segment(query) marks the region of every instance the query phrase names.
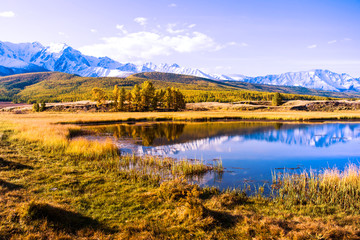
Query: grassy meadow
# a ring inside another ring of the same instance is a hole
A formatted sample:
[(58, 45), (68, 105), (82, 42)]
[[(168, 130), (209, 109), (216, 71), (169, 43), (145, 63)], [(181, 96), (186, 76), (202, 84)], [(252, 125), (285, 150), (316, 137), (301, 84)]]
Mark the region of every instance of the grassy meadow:
[(153, 121), (160, 120), (183, 121), (223, 120), (230, 119), (244, 120), (293, 121), (347, 120), (360, 119), (360, 112), (342, 112), (250, 112), (212, 111), (214, 112), (121, 113), (53, 113), (47, 112), (23, 114), (0, 113), (0, 239), (360, 239), (360, 170), (356, 165), (351, 165), (343, 171), (329, 169), (317, 174), (310, 172), (305, 172), (299, 175), (274, 175), (271, 198), (263, 196), (261, 187), (253, 196), (246, 195), (246, 189), (230, 189), (221, 192), (215, 188), (203, 188), (187, 183), (186, 176), (201, 174), (207, 171), (223, 171), (221, 161), (209, 167), (200, 161), (195, 162), (186, 160), (176, 161), (172, 159), (147, 156), (141, 157), (120, 154), (111, 139), (100, 142), (91, 141), (81, 137), (81, 128), (74, 123), (108, 123), (124, 121)]

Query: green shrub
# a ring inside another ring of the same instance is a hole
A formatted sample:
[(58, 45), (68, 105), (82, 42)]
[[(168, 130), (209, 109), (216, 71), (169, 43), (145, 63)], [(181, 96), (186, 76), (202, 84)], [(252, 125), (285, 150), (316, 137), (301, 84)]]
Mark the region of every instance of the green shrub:
[(39, 112), (40, 111), (40, 107), (38, 103), (34, 103), (33, 106), (33, 111), (35, 112)]
[(272, 99), (272, 103), (274, 106), (278, 106), (282, 104), (282, 101), (283, 99), (280, 93), (276, 92), (273, 97)]

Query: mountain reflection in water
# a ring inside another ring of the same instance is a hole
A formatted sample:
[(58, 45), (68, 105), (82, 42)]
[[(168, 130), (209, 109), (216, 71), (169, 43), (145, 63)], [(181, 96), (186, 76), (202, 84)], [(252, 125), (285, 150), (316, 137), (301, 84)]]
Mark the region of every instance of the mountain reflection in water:
[(254, 122), (217, 122), (213, 123), (158, 123), (136, 124), (132, 125), (126, 124), (104, 126), (88, 127), (99, 135), (113, 136), (119, 144), (121, 149), (141, 154), (165, 155), (177, 158), (196, 158), (208, 161), (221, 158), (227, 171), (223, 174), (222, 179), (215, 179), (215, 176), (207, 176), (203, 184), (216, 185), (222, 188), (238, 186), (245, 182), (258, 183), (271, 180), (271, 173), (280, 169), (299, 169), (319, 169), (336, 166), (341, 169), (349, 162), (357, 163), (360, 158), (360, 123), (322, 123), (313, 124)]

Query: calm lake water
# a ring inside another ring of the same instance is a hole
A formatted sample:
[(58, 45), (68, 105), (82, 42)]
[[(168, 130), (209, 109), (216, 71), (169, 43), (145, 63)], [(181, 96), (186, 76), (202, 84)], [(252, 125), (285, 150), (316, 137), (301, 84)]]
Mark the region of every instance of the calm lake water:
[(261, 185), (267, 182), (271, 182), (272, 173), (280, 171), (297, 172), (310, 169), (319, 170), (330, 167), (335, 167), (342, 169), (349, 163), (360, 163), (360, 123), (318, 123), (314, 124), (255, 122), (217, 122), (213, 123), (180, 123), (126, 124), (90, 127), (101, 136), (111, 136), (115, 139), (122, 151), (127, 152), (134, 152), (140, 155), (146, 154), (165, 155), (176, 158), (201, 159), (208, 163), (216, 159), (221, 159), (226, 171), (221, 175), (207, 174), (199, 181), (200, 185), (217, 186), (223, 189), (229, 187), (242, 187), (246, 183), (252, 185)]

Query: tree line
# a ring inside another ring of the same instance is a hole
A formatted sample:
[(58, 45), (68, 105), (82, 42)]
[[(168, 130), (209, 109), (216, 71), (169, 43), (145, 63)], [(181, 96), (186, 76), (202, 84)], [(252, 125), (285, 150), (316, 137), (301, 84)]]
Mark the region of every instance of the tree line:
[[(261, 92), (246, 90), (233, 90), (229, 91), (225, 90), (219, 91), (190, 90), (186, 90), (186, 102), (190, 103), (205, 102), (228, 102), (251, 101), (272, 101), (276, 93), (272, 92)], [(286, 93), (281, 93), (282, 99), (287, 101), (288, 100), (330, 100), (333, 98), (327, 97), (318, 96), (310, 95), (305, 95)]]
[[(165, 110), (178, 111), (184, 109), (186, 104), (184, 95), (177, 89), (168, 87), (166, 90), (160, 89), (156, 89), (151, 81), (146, 81), (140, 85), (136, 84), (131, 90), (127, 90), (123, 87), (119, 88), (116, 84), (113, 90), (112, 99), (112, 107), (114, 111), (139, 111), (141, 112), (146, 111)], [(105, 103), (107, 99), (106, 93), (103, 89), (99, 88), (93, 88), (92, 90), (93, 100), (97, 101), (98, 105), (101, 105)]]

